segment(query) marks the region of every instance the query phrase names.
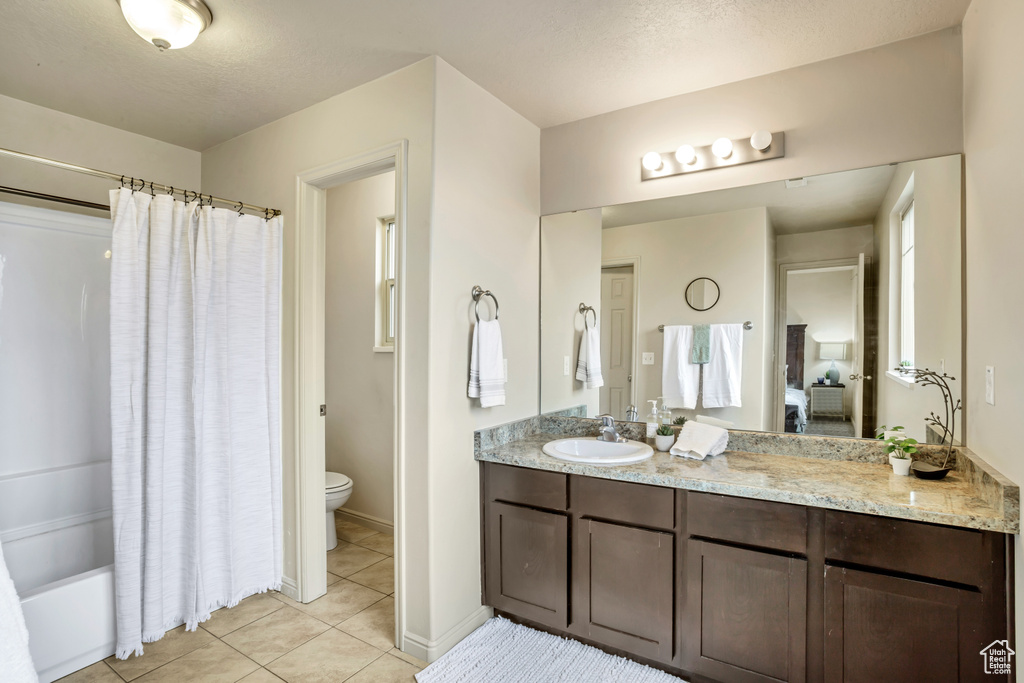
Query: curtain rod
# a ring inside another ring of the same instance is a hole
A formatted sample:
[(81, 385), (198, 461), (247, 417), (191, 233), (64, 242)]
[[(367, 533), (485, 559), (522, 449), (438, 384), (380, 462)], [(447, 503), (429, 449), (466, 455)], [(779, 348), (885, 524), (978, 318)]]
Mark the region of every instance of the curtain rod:
[(212, 203), (216, 202), (227, 205), (236, 209), (247, 210), (266, 216), (277, 216), (282, 214), (280, 210), (257, 206), (185, 190), (124, 175), (89, 168), (47, 158), (6, 149), (0, 147), (0, 155), (39, 163), (53, 167), (117, 181), (123, 185), (126, 181), (141, 183), (141, 189), (148, 189), (153, 192), (158, 191), (170, 194), (179, 193), (187, 199), (191, 195), (196, 199)]
[(0, 186), (0, 193), (3, 193), (57, 202), (89, 208), (109, 212), (109, 206), (98, 203), (55, 195), (26, 190), (5, 186)]

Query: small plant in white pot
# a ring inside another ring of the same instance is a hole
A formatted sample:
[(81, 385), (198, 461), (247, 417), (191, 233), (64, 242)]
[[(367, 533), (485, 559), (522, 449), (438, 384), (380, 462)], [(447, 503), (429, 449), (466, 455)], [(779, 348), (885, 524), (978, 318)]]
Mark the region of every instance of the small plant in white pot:
[(671, 448), (675, 441), (675, 433), (670, 425), (665, 424), (660, 426), (657, 430), (655, 438), (656, 447), (659, 452), (668, 452)]
[(917, 452), (917, 440), (907, 437), (902, 427), (898, 426), (891, 430), (883, 426), (878, 430), (882, 433), (877, 437), (886, 442), (886, 451), (889, 455), (889, 461), (895, 474), (902, 476), (909, 476), (912, 462), (911, 456)]

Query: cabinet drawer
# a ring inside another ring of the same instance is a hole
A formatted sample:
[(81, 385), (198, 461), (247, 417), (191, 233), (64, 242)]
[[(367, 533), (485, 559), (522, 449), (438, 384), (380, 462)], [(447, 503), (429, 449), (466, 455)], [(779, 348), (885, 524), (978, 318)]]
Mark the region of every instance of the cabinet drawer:
[(570, 479), (574, 512), (580, 515), (610, 520), (623, 523), (671, 530), (675, 527), (674, 500), (675, 489), (617, 481), (575, 476)]
[(981, 531), (948, 527), (889, 518), (828, 510), (825, 515), (825, 559), (979, 587), (991, 585), (993, 552), (992, 543), (995, 539)]
[(787, 552), (807, 554), (807, 509), (802, 506), (711, 494), (690, 492), (687, 497), (687, 522), (689, 535), (709, 538)]
[(567, 475), (506, 465), (486, 463), (487, 491), (489, 500), (508, 502), (535, 507), (563, 511), (567, 510), (568, 496)]

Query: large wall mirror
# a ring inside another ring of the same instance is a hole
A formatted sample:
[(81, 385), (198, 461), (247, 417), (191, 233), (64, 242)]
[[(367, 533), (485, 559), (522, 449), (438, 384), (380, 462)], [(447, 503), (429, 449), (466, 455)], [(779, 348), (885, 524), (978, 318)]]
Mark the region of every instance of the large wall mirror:
[[(961, 155), (956, 155), (546, 216), (541, 220), (541, 412), (586, 405), (588, 416), (609, 413), (623, 421), (634, 407), (642, 422), (652, 399), (667, 396), (675, 417), (709, 416), (738, 429), (868, 438), (881, 426), (902, 426), (919, 441), (930, 440), (923, 418), (944, 406), (939, 391), (915, 385), (893, 369), (900, 365), (941, 370), (957, 378), (953, 392), (959, 398), (962, 355)], [(575, 374), (584, 323), (579, 304), (594, 307), (598, 321), (603, 386), (589, 389)], [(703, 276), (717, 283), (717, 303), (703, 312), (687, 304), (687, 286)], [(700, 359), (692, 354), (694, 339), (711, 346)]]

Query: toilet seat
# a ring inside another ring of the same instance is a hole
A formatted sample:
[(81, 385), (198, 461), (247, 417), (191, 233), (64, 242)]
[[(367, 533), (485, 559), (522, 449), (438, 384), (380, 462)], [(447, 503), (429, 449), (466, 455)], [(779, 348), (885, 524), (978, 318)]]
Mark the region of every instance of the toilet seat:
[(326, 472), (325, 482), (326, 484), (325, 489), (327, 493), (340, 491), (352, 487), (352, 480), (344, 474), (333, 472)]

